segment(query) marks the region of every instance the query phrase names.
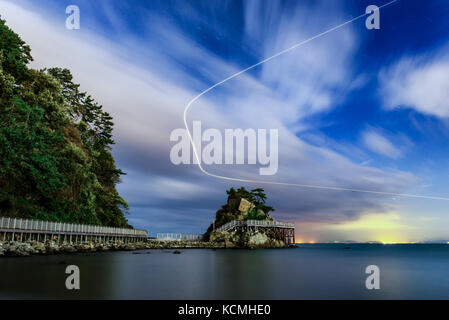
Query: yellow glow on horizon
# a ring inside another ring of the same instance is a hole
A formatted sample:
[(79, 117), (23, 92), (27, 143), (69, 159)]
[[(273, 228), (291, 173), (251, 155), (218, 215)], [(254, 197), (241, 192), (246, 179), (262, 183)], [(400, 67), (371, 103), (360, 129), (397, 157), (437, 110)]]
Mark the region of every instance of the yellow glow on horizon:
[(334, 226), (336, 229), (345, 230), (386, 230), (403, 229), (408, 227), (403, 225), (399, 223), (401, 217), (397, 214), (394, 213), (390, 214), (369, 214), (362, 216), (359, 220), (347, 222), (339, 225)]
[(381, 213), (379, 214), (366, 214), (361, 216), (358, 220), (346, 222), (340, 224), (329, 226), (329, 229), (343, 232), (348, 238), (352, 238), (364, 241), (378, 241), (384, 244), (390, 244), (407, 243), (409, 242), (406, 235), (407, 231), (414, 228), (410, 226), (406, 225), (401, 222), (401, 217), (396, 213)]
[(398, 241), (388, 240), (384, 240), (379, 242), (383, 243), (381, 244), (388, 245), (395, 244), (408, 243), (406, 242)]
[(298, 244), (313, 244), (317, 242), (314, 240), (301, 239), (300, 240), (296, 240), (294, 241)]

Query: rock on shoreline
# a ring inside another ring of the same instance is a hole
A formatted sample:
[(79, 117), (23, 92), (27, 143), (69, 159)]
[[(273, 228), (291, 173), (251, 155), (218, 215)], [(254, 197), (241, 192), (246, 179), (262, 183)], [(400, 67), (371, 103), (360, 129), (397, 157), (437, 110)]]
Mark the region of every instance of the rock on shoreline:
[(162, 241), (150, 240), (146, 242), (126, 243), (121, 242), (113, 243), (97, 243), (93, 242), (75, 243), (59, 243), (52, 241), (40, 242), (34, 241), (28, 242), (6, 241), (0, 241), (0, 256), (24, 256), (50, 254), (61, 254), (81, 252), (121, 251), (130, 251), (148, 249), (172, 249), (195, 248), (212, 248), (210, 249), (224, 248), (225, 244), (221, 243), (184, 241)]
[(243, 232), (235, 231), (231, 232), (217, 231), (212, 233), (209, 242), (199, 241), (184, 241), (180, 240), (172, 241), (165, 241), (149, 240), (145, 242), (127, 243), (120, 242), (112, 243), (94, 242), (72, 243), (61, 243), (53, 241), (40, 242), (36, 241), (25, 242), (11, 241), (0, 241), (0, 256), (14, 256), (19, 257), (23, 256), (53, 254), (65, 254), (81, 252), (123, 251), (129, 251), (149, 249), (177, 249), (198, 248), (209, 249), (232, 248), (254, 249), (257, 248), (285, 248), (286, 246), (284, 242), (273, 235), (262, 232), (254, 231), (247, 231)]
[(224, 244), (226, 248), (241, 248), (245, 249), (268, 248), (285, 248), (287, 247), (285, 243), (282, 239), (282, 236), (275, 231), (271, 230), (264, 231), (260, 230), (247, 230), (240, 229), (233, 231), (215, 231), (211, 233), (210, 238), (210, 242), (215, 243), (220, 243)]

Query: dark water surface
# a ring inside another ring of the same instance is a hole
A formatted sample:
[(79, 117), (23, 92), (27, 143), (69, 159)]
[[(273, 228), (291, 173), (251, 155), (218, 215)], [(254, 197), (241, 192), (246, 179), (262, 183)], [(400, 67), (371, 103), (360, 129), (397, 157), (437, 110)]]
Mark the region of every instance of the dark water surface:
[[(145, 250), (135, 254), (131, 252), (114, 252), (49, 256), (35, 256), (24, 258), (0, 257), (0, 298), (17, 298), (64, 299), (71, 298), (94, 299), (449, 299), (449, 245), (351, 245), (327, 244), (301, 245), (295, 249), (261, 250), (225, 250), (189, 249), (181, 250), (182, 254), (172, 254), (173, 250)], [(65, 287), (65, 267), (73, 264), (80, 268), (82, 289), (69, 291)], [(366, 290), (365, 285), (365, 267), (373, 264), (380, 268), (380, 290)]]

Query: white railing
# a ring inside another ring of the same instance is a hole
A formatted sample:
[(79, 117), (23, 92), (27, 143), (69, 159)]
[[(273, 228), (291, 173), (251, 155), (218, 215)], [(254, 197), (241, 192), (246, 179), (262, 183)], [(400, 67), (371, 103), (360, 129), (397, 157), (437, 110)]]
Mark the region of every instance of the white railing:
[(37, 220), (23, 219), (18, 218), (0, 217), (0, 229), (5, 230), (12, 230), (35, 231), (51, 233), (71, 233), (75, 234), (112, 235), (135, 236), (147, 237), (148, 235), (146, 230), (141, 230), (122, 228), (107, 227), (92, 225), (87, 225), (66, 223)]
[(158, 233), (156, 237), (157, 240), (165, 240), (163, 241), (171, 240), (177, 240), (192, 241), (201, 240), (202, 238), (202, 234), (191, 234), (173, 233)]
[(265, 227), (286, 228), (295, 228), (294, 223), (276, 221), (260, 220), (233, 220), (223, 225), (216, 229), (218, 231), (226, 231), (236, 227), (241, 227), (245, 226), (254, 227)]

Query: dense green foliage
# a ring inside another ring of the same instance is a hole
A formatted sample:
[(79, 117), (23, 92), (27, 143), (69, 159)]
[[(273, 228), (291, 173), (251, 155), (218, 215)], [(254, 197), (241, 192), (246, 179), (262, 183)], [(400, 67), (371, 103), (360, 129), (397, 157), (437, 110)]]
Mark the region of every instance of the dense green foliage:
[(129, 207), (124, 199), (119, 196), (116, 186), (123, 172), (116, 167), (111, 152), (113, 123), (110, 115), (86, 93), (79, 91), (79, 85), (73, 83), (70, 70), (56, 68), (40, 70), (31, 69), (26, 65), (32, 60), (30, 48), (0, 18), (0, 192), (0, 216), (33, 218), (46, 220), (123, 227), (129, 227), (125, 216)]
[[(274, 220), (269, 214), (270, 211), (274, 211), (273, 207), (266, 205), (267, 196), (264, 192), (264, 189), (259, 188), (249, 191), (242, 187), (236, 190), (232, 186), (231, 189), (226, 191), (228, 196), (227, 203), (220, 208), (216, 213), (215, 224), (215, 229), (233, 220)], [(251, 209), (244, 215), (239, 210), (239, 205), (242, 198), (247, 200), (252, 203), (254, 207)], [(204, 240), (208, 240), (210, 234), (213, 230), (213, 222), (207, 230), (203, 237)]]

